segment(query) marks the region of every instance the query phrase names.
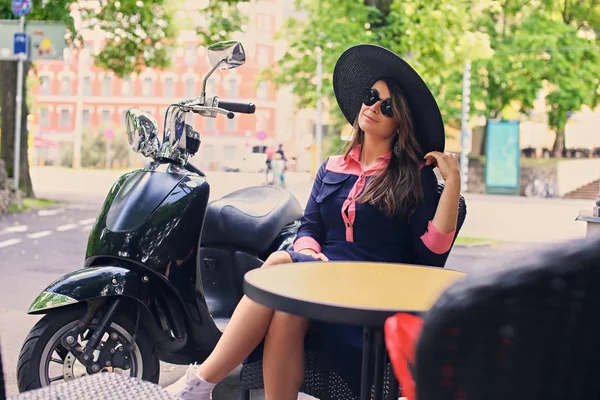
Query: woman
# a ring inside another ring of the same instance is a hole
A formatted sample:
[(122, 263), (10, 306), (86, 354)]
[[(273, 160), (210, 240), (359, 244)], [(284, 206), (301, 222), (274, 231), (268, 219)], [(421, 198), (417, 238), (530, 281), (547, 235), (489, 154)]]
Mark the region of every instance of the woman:
[[(318, 171), (293, 250), (273, 253), (266, 261), (265, 265), (310, 261), (372, 261), (422, 264), (440, 266), (444, 265), (452, 244), (457, 221), (460, 183), (456, 157), (444, 153), (444, 131), (440, 112), (433, 97), (425, 84), (411, 67), (395, 54), (379, 46), (359, 45), (349, 49), (339, 58), (334, 71), (334, 90), (339, 106), (348, 120), (354, 127), (354, 135), (344, 156), (330, 157)], [(244, 296), (236, 309), (227, 328), (213, 352), (202, 365), (190, 367), (185, 375), (168, 390), (185, 399), (209, 400), (214, 386), (237, 366), (264, 340), (264, 379), (267, 398), (279, 400), (296, 399), (303, 379), (304, 363), (304, 337), (310, 321), (303, 318), (267, 309)], [(318, 323), (315, 328), (324, 341), (325, 349), (332, 352), (334, 361), (349, 357), (342, 364), (349, 374), (359, 373), (361, 331), (355, 327)], [(437, 180), (433, 171), (434, 166), (438, 167), (447, 184), (441, 196), (437, 193)]]

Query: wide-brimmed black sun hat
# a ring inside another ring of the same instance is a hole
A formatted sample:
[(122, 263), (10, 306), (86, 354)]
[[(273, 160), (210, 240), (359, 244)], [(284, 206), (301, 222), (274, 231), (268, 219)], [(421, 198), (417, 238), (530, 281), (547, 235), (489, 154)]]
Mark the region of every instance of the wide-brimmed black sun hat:
[(445, 145), (445, 137), (443, 120), (438, 106), (430, 90), (416, 71), (405, 61), (397, 55), (389, 50), (380, 46), (364, 44), (351, 47), (342, 54), (336, 64), (333, 75), (333, 88), (339, 106), (348, 121), (353, 125), (362, 106), (364, 91), (379, 80), (386, 78), (396, 81), (402, 89), (411, 110), (416, 138), (424, 154), (433, 151), (444, 151)]

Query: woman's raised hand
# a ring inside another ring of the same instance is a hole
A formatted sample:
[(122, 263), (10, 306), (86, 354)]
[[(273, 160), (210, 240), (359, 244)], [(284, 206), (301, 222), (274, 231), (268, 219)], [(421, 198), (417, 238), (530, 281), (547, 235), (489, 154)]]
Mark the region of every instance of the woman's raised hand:
[(435, 165), (439, 169), (443, 179), (446, 181), (454, 179), (460, 180), (460, 171), (459, 166), (458, 159), (455, 154), (446, 152), (442, 153), (442, 152), (433, 151), (426, 154), (424, 158), (426, 159), (426, 166)]

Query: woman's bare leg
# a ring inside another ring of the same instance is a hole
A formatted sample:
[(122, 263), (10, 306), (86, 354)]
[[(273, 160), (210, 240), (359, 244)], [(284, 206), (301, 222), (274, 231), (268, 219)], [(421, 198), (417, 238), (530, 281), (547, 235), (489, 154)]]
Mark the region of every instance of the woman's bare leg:
[(276, 311), (271, 320), (265, 339), (263, 361), (263, 372), (266, 400), (296, 400), (304, 378), (304, 340), (309, 323), (307, 319), (282, 312)]
[[(197, 375), (208, 382), (218, 383), (246, 359), (257, 346), (265, 336), (273, 315), (273, 310), (259, 304), (244, 296), (236, 308), (224, 332), (212, 353), (197, 370)], [(293, 262), (290, 255), (284, 251), (278, 251), (269, 256), (262, 266), (289, 263)]]

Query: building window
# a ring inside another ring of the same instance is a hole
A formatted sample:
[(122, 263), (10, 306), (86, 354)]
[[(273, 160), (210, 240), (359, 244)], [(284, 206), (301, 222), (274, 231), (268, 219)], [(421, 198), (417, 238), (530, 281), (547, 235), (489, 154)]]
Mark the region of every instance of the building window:
[(166, 78), (164, 81), (164, 96), (167, 97), (174, 97), (174, 79), (172, 78)]
[(104, 76), (102, 83), (102, 90), (103, 96), (111, 96), (112, 94), (112, 77), (108, 76)]
[(101, 113), (101, 117), (102, 123), (106, 124), (110, 123), (111, 119), (111, 114), (110, 110), (103, 110)]
[(265, 68), (269, 63), (269, 54), (268, 50), (264, 47), (260, 46), (262, 47), (258, 47), (257, 52), (257, 63), (260, 69), (261, 68)]
[(267, 82), (263, 82), (265, 81), (261, 82), (260, 82), (257, 88), (257, 98), (260, 99), (266, 99), (267, 97)]
[(266, 14), (258, 13), (256, 19), (256, 25), (257, 31), (262, 32), (272, 32), (274, 29), (274, 17), (275, 16)]
[(90, 110), (83, 110), (82, 113), (82, 127), (84, 127), (85, 128), (90, 126), (90, 120), (91, 114)]
[(40, 84), (41, 88), (40, 91), (42, 95), (49, 95), (50, 93), (50, 80), (48, 76), (41, 76), (40, 79)]
[(64, 109), (60, 111), (60, 126), (64, 128), (68, 128), (70, 125), (70, 112), (68, 109)]
[(188, 98), (192, 98), (196, 96), (195, 81), (195, 79), (191, 78), (187, 78), (185, 81), (185, 96)]
[(131, 80), (130, 78), (126, 78), (121, 81), (121, 95), (124, 96), (130, 96), (131, 94)]
[(236, 98), (238, 94), (238, 90), (237, 79), (235, 78), (230, 78), (228, 82), (228, 96), (232, 99)]
[(226, 126), (226, 130), (232, 132), (230, 131), (235, 131), (237, 127), (237, 118), (232, 118), (234, 119), (227, 119)]
[(40, 109), (40, 114), (39, 125), (43, 127), (46, 127), (50, 125), (49, 118), (49, 111), (47, 108), (44, 108)]
[(195, 45), (189, 45), (186, 47), (185, 54), (185, 61), (186, 65), (195, 65), (196, 63), (196, 57), (197, 49)]
[(61, 95), (65, 96), (69, 96), (71, 94), (70, 91), (71, 87), (70, 82), (70, 78), (66, 77), (63, 77), (61, 80)]
[(151, 96), (152, 94), (152, 79), (148, 77), (146, 79), (145, 77), (143, 81), (142, 94), (144, 96)]
[(83, 96), (91, 96), (91, 77), (87, 76), (83, 78)]

